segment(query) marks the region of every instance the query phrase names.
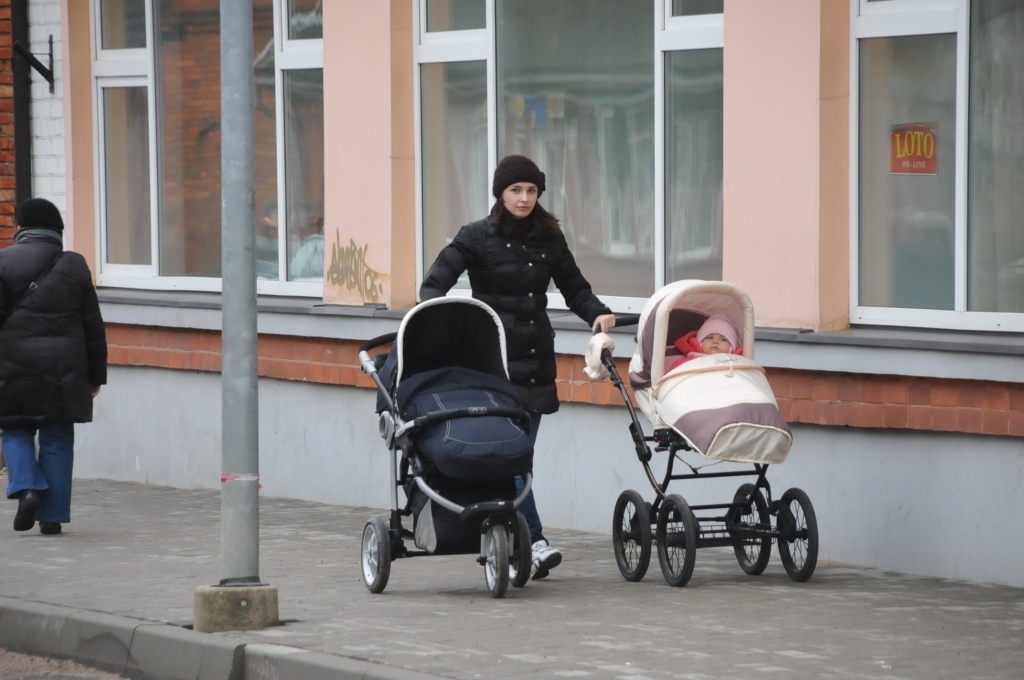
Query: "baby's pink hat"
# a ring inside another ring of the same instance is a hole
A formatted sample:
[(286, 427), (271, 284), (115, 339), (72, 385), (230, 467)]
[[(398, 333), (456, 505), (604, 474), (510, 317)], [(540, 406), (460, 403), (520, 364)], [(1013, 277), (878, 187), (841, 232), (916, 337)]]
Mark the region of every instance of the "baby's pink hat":
[(702, 342), (704, 338), (713, 333), (719, 333), (729, 341), (731, 346), (730, 350), (735, 351), (739, 345), (736, 331), (729, 319), (722, 315), (713, 315), (706, 320), (699, 330), (696, 337), (698, 342)]

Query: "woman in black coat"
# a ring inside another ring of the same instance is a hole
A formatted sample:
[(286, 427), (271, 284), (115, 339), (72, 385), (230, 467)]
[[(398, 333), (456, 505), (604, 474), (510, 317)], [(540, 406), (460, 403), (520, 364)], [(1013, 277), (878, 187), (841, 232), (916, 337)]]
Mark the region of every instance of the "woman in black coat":
[[(497, 199), (488, 217), (462, 227), (452, 242), (442, 250), (427, 273), (420, 289), (421, 300), (444, 296), (463, 272), (468, 271), (473, 296), (491, 306), (502, 320), (506, 336), (509, 379), (517, 387), (525, 408), (533, 414), (530, 436), (535, 442), (542, 414), (558, 411), (554, 335), (547, 312), (547, 290), (552, 279), (572, 311), (595, 329), (610, 331), (616, 321), (610, 310), (593, 293), (591, 287), (579, 269), (554, 216), (537, 203), (545, 188), (545, 177), (536, 164), (522, 155), (505, 156), (495, 169), (491, 191)], [(533, 578), (542, 578), (561, 561), (561, 553), (547, 544), (532, 492), (520, 508), (529, 523), (533, 548)], [(516, 479), (519, 490), (523, 489), (522, 479)]]
[[(0, 427), (9, 476), (7, 496), (20, 502), (13, 524), (16, 531), (30, 530), (38, 518), (42, 534), (60, 534), (61, 524), (70, 521), (74, 423), (91, 422), (93, 400), (106, 380), (107, 349), (103, 322), (88, 265), (80, 254), (63, 251), (63, 222), (58, 209), (46, 199), (29, 199), (17, 207), (15, 245), (0, 251)], [(39, 452), (36, 460), (35, 438), (38, 431)]]

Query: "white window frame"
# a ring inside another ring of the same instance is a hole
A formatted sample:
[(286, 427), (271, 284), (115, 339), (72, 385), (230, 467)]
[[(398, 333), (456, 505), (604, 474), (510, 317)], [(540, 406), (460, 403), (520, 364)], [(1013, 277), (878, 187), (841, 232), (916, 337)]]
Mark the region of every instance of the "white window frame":
[[(858, 324), (935, 328), (955, 330), (1024, 331), (1024, 314), (967, 311), (968, 230), (967, 209), (968, 100), (970, 16), (969, 0), (890, 0), (883, 2), (851, 0), (850, 80), (850, 295), (851, 323)], [(859, 167), (860, 40), (872, 38), (955, 33), (957, 42), (956, 67), (956, 134), (954, 186), (954, 310), (932, 310), (860, 305), (859, 208)]]
[[(485, 0), (486, 24), (484, 29), (437, 32), (426, 32), (426, 0), (414, 0), (414, 107), (416, 162), (415, 198), (416, 202), (416, 282), (422, 282), (424, 274), (424, 239), (421, 148), (421, 65), (429, 63), (487, 60), (488, 174), (492, 173), (497, 163), (497, 128), (495, 6), (496, 0)], [(724, 48), (724, 14), (673, 17), (671, 11), (672, 0), (650, 0), (654, 5), (654, 42), (655, 176), (654, 291), (665, 284), (665, 164), (664, 61), (666, 52), (695, 49)], [(597, 291), (601, 300), (618, 313), (639, 313), (649, 298), (607, 295)], [(566, 310), (565, 302), (560, 295), (549, 296), (549, 309)], [(471, 295), (471, 290), (453, 289), (448, 295), (467, 297)]]
[[(212, 277), (159, 276), (159, 160), (158, 153), (153, 0), (145, 0), (147, 48), (103, 50), (100, 20), (100, 0), (90, 0), (94, 146), (93, 153), (97, 192), (95, 204), (97, 283), (101, 286), (161, 290), (221, 292), (221, 279)], [(148, 87), (151, 210), (151, 263), (147, 265), (120, 265), (106, 262), (106, 168), (104, 131), (103, 90), (108, 87), (144, 86)], [(257, 294), (322, 298), (323, 282), (298, 282), (283, 280), (287, 275), (287, 212), (285, 206), (284, 115), (283, 82), (285, 70), (323, 69), (323, 39), (294, 40), (286, 38), (288, 17), (287, 0), (274, 0), (275, 95), (278, 214), (278, 280), (257, 280)]]

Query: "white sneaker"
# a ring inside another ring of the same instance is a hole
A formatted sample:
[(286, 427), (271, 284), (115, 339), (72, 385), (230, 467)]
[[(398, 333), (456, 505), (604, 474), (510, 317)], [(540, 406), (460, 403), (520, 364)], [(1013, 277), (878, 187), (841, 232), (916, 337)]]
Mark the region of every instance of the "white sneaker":
[(549, 574), (550, 570), (558, 566), (562, 560), (562, 555), (557, 549), (550, 547), (546, 540), (542, 539), (534, 543), (532, 547), (533, 560), (532, 561), (532, 579), (543, 579)]

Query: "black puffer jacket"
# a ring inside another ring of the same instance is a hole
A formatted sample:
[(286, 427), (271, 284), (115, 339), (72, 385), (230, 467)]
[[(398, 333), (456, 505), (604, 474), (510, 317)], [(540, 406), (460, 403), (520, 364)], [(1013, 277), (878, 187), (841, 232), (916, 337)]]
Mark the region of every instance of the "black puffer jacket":
[(54, 267), (20, 305), (13, 308), (29, 286), (62, 249), (53, 241), (31, 239), (0, 251), (0, 320), (7, 318), (0, 331), (0, 429), (32, 429), (44, 424), (92, 421), (92, 388), (106, 383), (107, 351), (104, 326), (88, 266), (83, 257), (75, 252), (65, 252)]
[(552, 278), (571, 310), (591, 326), (599, 315), (612, 313), (593, 293), (590, 285), (580, 271), (561, 231), (543, 227), (531, 220), (523, 231), (504, 237), (488, 218), (463, 226), (452, 242), (442, 250), (426, 275), (420, 289), (421, 300), (444, 296), (455, 284), (460, 275), (467, 270), (474, 297), (484, 302), (494, 309), (501, 319), (506, 333), (508, 370), (511, 382), (519, 387), (527, 409), (537, 413), (554, 413), (558, 408), (553, 330), (547, 312), (547, 291)]

